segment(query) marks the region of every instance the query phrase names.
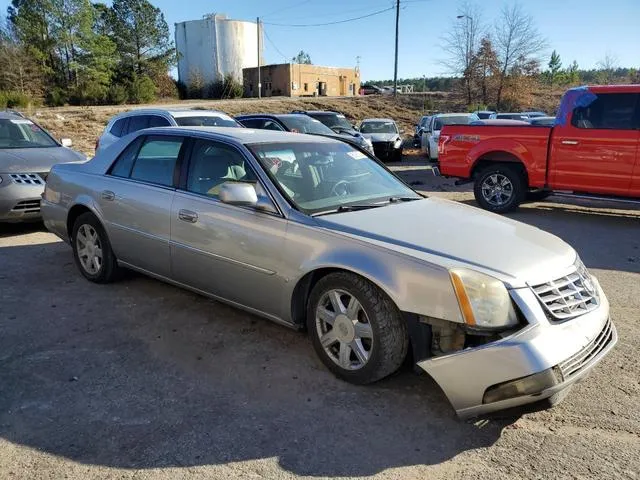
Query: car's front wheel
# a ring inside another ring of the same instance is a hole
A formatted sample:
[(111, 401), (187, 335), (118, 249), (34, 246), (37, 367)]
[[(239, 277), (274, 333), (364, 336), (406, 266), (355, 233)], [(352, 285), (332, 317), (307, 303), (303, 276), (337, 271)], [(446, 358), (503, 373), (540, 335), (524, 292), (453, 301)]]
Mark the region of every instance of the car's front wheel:
[(370, 383), (390, 375), (399, 368), (407, 354), (408, 342), (407, 328), (397, 308), (384, 292), (368, 281), (354, 274), (346, 272), (331, 273), (319, 280), (312, 290), (307, 307), (307, 325), (316, 352), (328, 369), (341, 378), (354, 384), (363, 384)]
[(75, 263), (84, 277), (95, 283), (107, 283), (116, 279), (119, 272), (119, 268), (106, 233), (99, 220), (91, 213), (84, 213), (75, 220), (72, 232), (72, 245)]

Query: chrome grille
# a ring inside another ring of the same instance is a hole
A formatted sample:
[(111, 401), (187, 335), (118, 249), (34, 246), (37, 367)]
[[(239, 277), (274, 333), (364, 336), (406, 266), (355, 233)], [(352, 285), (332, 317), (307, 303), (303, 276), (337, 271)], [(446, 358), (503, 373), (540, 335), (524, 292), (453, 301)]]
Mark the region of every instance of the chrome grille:
[(552, 319), (565, 320), (590, 312), (599, 306), (599, 297), (597, 289), (589, 273), (579, 259), (575, 262), (575, 270), (566, 276), (531, 287), (539, 300), (546, 308)]
[(25, 213), (40, 213), (40, 200), (26, 200), (17, 203), (12, 209), (12, 212)]
[(14, 183), (22, 185), (40, 185), (45, 186), (45, 181), (40, 174), (36, 173), (19, 173), (17, 174), (9, 174), (9, 176), (13, 181)]
[(577, 353), (558, 365), (565, 380), (577, 374), (589, 365), (591, 361), (609, 345), (614, 339), (614, 326), (609, 318), (604, 327), (596, 338), (591, 341), (590, 343)]

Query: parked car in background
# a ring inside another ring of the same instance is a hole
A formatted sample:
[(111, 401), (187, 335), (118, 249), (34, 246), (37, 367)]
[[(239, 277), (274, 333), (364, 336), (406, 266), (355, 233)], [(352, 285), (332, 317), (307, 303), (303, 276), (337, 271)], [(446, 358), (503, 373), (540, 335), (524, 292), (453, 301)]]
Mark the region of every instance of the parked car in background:
[(428, 129), (423, 132), (421, 143), (421, 149), (431, 161), (437, 161), (438, 157), (438, 145), (441, 129), (446, 125), (466, 125), (479, 119), (477, 115), (473, 113), (444, 113), (434, 115)]
[(530, 125), (545, 126), (553, 126), (555, 121), (556, 117), (548, 116), (537, 116), (539, 117), (534, 117), (529, 120)]
[(52, 166), (61, 163), (86, 161), (85, 156), (68, 148), (73, 145), (70, 139), (64, 138), (59, 142), (37, 124), (20, 114), (13, 112), (0, 112), (0, 222), (9, 222), (32, 221), (40, 219), (40, 202), (46, 180)]
[(350, 134), (337, 133), (333, 130), (321, 122), (305, 114), (297, 113), (289, 114), (252, 114), (242, 115), (235, 117), (237, 121), (247, 128), (273, 130), (324, 136), (337, 139), (348, 143), (369, 152), (373, 155), (374, 151), (370, 141), (362, 135), (354, 136)]
[(403, 145), (402, 133), (393, 119), (385, 118), (373, 118), (363, 120), (359, 127), (359, 129), (363, 136), (372, 142), (374, 152), (376, 157), (384, 161), (386, 160), (398, 162), (402, 161)]
[(343, 142), (323, 137), (247, 129), (158, 128), (136, 132), (85, 164), (55, 165), (47, 183), (42, 205), (46, 228), (71, 245), (76, 267), (87, 280), (101, 284), (117, 280), (119, 268), (126, 267), (228, 303), (295, 329), (306, 328), (318, 357), (337, 377), (355, 384), (368, 384), (392, 374), (404, 363), (411, 347), (411, 359), (437, 382), (462, 418), (546, 399), (549, 404), (556, 403), (612, 349), (618, 337), (609, 316), (609, 304), (596, 278), (587, 271), (574, 249), (560, 239), (539, 229), (455, 202), (420, 196), (373, 158)]
[(137, 109), (119, 114), (111, 118), (103, 132), (96, 142), (96, 154), (130, 133), (147, 128), (171, 126), (210, 126), (233, 127), (243, 127), (225, 112), (213, 110), (189, 109)]
[(421, 143), (422, 134), (429, 129), (433, 116), (434, 115), (426, 115), (422, 116), (415, 128), (414, 138), (413, 142), (413, 146), (419, 148)]
[(362, 85), (360, 89), (360, 94), (363, 95), (368, 95), (381, 94), (383, 93), (383, 89), (377, 86), (373, 85)]
[(495, 113), (489, 118), (492, 119), (500, 119), (515, 120), (528, 121), (529, 117), (525, 114), (523, 113)]
[(510, 211), (526, 200), (540, 200), (551, 194), (566, 196), (620, 200), (637, 203), (640, 198), (640, 85), (587, 86), (570, 90), (564, 95), (553, 127), (535, 126), (471, 126), (453, 125), (445, 127), (440, 138), (440, 170), (442, 174), (474, 183), (475, 198), (479, 205), (488, 210), (501, 213)]
[(547, 113), (540, 111), (526, 111), (521, 113), (530, 119), (545, 117), (549, 116), (548, 115)]
[(478, 117), (480, 119), (488, 119), (492, 117), (492, 116), (497, 113), (494, 111), (483, 110), (485, 111), (476, 111), (472, 113), (475, 113)]

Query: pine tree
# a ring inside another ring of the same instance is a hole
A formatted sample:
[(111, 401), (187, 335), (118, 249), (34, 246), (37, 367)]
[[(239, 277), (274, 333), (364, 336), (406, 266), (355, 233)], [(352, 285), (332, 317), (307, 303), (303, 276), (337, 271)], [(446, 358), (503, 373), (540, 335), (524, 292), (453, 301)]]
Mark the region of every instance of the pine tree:
[(562, 63), (559, 54), (553, 49), (550, 60), (548, 64), (549, 70), (549, 81), (551, 85), (554, 85), (557, 81), (559, 77), (560, 72), (562, 68)]

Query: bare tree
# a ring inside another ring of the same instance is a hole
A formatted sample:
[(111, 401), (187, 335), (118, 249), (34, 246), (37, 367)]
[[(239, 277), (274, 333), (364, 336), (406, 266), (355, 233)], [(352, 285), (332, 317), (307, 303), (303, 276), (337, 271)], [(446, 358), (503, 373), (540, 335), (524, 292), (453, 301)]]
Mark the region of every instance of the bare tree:
[(598, 75), (598, 82), (600, 83), (609, 84), (613, 82), (615, 70), (617, 70), (619, 66), (619, 62), (617, 57), (609, 51), (605, 55), (605, 57), (596, 63), (597, 68), (601, 70)]
[(477, 5), (466, 2), (461, 5), (449, 31), (442, 39), (443, 43), (442, 48), (449, 55), (442, 63), (452, 75), (463, 77), (464, 81), (468, 105), (472, 104), (473, 80), (473, 62), (475, 53), (478, 49), (480, 40), (484, 33), (484, 28), (482, 24), (481, 11)]
[(497, 93), (496, 106), (500, 108), (505, 81), (511, 70), (516, 64), (528, 61), (532, 57), (536, 58), (546, 46), (546, 41), (539, 32), (532, 17), (524, 12), (520, 4), (516, 4), (510, 6), (506, 5), (502, 9), (500, 17), (496, 25), (495, 46), (497, 51), (500, 70)]

